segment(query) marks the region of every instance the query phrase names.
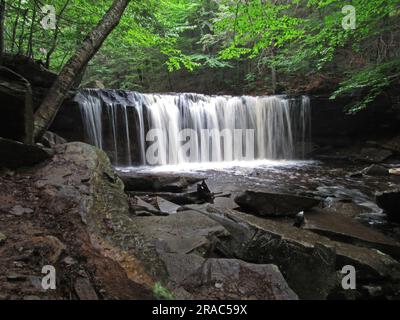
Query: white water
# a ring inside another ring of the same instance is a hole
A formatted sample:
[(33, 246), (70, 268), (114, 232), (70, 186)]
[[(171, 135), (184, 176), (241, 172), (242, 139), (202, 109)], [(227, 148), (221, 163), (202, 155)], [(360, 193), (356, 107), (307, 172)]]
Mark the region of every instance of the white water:
[[(249, 161), (301, 159), (306, 151), (306, 143), (309, 138), (311, 128), (309, 99), (305, 97), (298, 99), (289, 99), (283, 96), (259, 97), (245, 96), (241, 97), (219, 96), (214, 97), (194, 94), (158, 95), (108, 90), (84, 90), (76, 98), (81, 107), (83, 121), (88, 142), (106, 150), (111, 156), (115, 165), (125, 167), (149, 164), (148, 150), (156, 141), (158, 165), (180, 166), (184, 165), (209, 167), (209, 162), (214, 166), (236, 166), (241, 163), (248, 165)], [(189, 129), (196, 135), (189, 137), (195, 150), (191, 150), (190, 159), (182, 147), (186, 141), (182, 137), (180, 132), (185, 129)], [(155, 129), (162, 134), (152, 142), (145, 138), (150, 129)], [(211, 134), (207, 137), (205, 130)]]

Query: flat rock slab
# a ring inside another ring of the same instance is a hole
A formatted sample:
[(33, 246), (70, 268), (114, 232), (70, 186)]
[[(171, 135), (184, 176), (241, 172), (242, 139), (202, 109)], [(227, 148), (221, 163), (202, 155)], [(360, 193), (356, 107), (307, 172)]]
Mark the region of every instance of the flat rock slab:
[(320, 208), (316, 208), (311, 211), (307, 212), (305, 222), (304, 229), (310, 230), (338, 241), (351, 243), (371, 248), (378, 249), (386, 253), (395, 257), (400, 257), (400, 243), (399, 243), (376, 230), (368, 227), (354, 220), (339, 213), (331, 212)]
[(46, 150), (36, 145), (29, 145), (19, 142), (7, 139), (0, 138), (0, 167), (4, 167), (12, 169), (23, 167), (27, 167), (35, 165), (48, 159), (52, 157), (52, 153), (48, 150)]
[(164, 199), (160, 197), (156, 197), (156, 201), (159, 209), (162, 213), (163, 212), (170, 214), (174, 214), (178, 212), (178, 210), (181, 206)]
[(326, 237), (310, 231), (293, 227), (293, 220), (263, 218), (232, 210), (223, 210), (210, 205), (204, 206), (189, 206), (193, 210), (197, 210), (222, 224), (230, 233), (230, 237), (217, 248), (226, 255), (261, 264), (277, 264), (291, 288), (303, 299), (326, 299), (331, 292), (341, 284), (336, 275), (346, 265), (351, 265), (355, 267), (357, 272), (357, 279), (364, 280), (372, 285), (379, 284), (391, 288), (392, 284), (398, 285), (400, 281), (400, 264), (388, 255), (376, 250), (331, 240)]
[(164, 217), (138, 217), (134, 218), (133, 225), (137, 233), (141, 235), (144, 242), (147, 246), (155, 246), (158, 252), (186, 254), (194, 252), (205, 252), (212, 247), (214, 239), (228, 234), (225, 228), (211, 219), (194, 211), (185, 211), (177, 214)]
[(205, 178), (188, 177), (154, 174), (130, 173), (118, 172), (119, 177), (121, 178), (125, 185), (125, 191), (136, 191), (159, 192), (182, 192), (186, 190), (189, 186), (201, 181)]
[(235, 202), (245, 211), (260, 216), (296, 216), (299, 212), (307, 210), (318, 205), (321, 202), (317, 199), (305, 197), (286, 194), (271, 193), (261, 192), (247, 191), (244, 193), (239, 195), (235, 198)]
[(298, 300), (298, 297), (288, 285), (285, 280), (278, 267), (274, 265), (251, 264), (246, 262), (234, 259), (207, 259), (196, 272), (183, 283), (184, 289), (196, 297), (196, 299), (229, 300)]
[(157, 210), (153, 205), (145, 201), (139, 197), (135, 197), (135, 199), (137, 202), (137, 206), (139, 206), (144, 208), (152, 212)]

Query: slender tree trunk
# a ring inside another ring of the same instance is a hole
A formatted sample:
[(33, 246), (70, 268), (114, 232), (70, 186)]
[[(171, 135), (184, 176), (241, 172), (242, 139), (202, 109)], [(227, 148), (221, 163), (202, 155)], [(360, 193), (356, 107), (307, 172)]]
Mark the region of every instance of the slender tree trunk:
[(11, 53), (15, 52), (14, 51), (14, 48), (16, 44), (17, 31), (19, 20), (20, 15), (21, 7), (22, 0), (19, 0), (16, 13), (16, 17), (14, 23), (12, 33), (11, 49)]
[(35, 123), (34, 136), (36, 140), (42, 136), (51, 124), (54, 119), (68, 92), (73, 85), (76, 79), (90, 60), (97, 52), (106, 38), (118, 24), (130, 0), (114, 0), (113, 4), (95, 28), (87, 36), (80, 47), (65, 65), (35, 114)]
[(5, 4), (5, 0), (1, 0), (0, 3), (0, 67), (3, 63), (4, 47), (4, 29), (5, 15), (5, 11), (6, 7)]
[(58, 21), (60, 20), (70, 1), (71, 0), (67, 0), (62, 9), (58, 17), (56, 24), (56, 28), (54, 31), (53, 41), (52, 45), (50, 49), (46, 55), (46, 60), (45, 64), (46, 68), (49, 68), (50, 67), (50, 63), (51, 57), (55, 50), (57, 46), (57, 43), (59, 31), (59, 25)]
[(18, 54), (21, 54), (23, 49), (23, 45), (25, 32), (26, 16), (27, 17), (29, 11), (30, 10), (26, 9), (23, 14), (23, 19), (21, 31), (19, 38), (18, 45)]
[(29, 58), (33, 58), (33, 36), (35, 23), (37, 12), (36, 2), (35, 0), (32, 16), (31, 26), (30, 28), (29, 39), (28, 44), (27, 55)]

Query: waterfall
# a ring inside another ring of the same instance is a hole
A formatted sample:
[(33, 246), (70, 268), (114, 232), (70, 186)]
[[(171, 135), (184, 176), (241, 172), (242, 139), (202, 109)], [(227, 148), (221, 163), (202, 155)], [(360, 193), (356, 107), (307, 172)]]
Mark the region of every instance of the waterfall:
[(122, 166), (155, 165), (177, 164), (188, 162), (215, 162), (269, 159), (293, 159), (304, 158), (311, 131), (310, 102), (308, 97), (292, 98), (284, 96), (241, 97), (223, 96), (208, 96), (197, 94), (143, 94), (118, 90), (101, 90), (87, 89), (78, 93), (75, 99), (80, 106), (86, 137), (86, 141), (106, 151), (115, 165)]

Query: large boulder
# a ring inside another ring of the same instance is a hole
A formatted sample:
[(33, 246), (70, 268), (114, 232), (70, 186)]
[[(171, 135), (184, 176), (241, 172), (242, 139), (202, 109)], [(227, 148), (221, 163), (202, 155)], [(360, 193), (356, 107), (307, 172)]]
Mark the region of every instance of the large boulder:
[[(52, 159), (32, 168), (0, 175), (0, 212), (1, 232), (12, 238), (1, 243), (0, 273), (5, 276), (0, 277), (0, 296), (12, 299), (26, 299), (33, 295), (38, 299), (146, 299), (152, 297), (152, 280), (147, 280), (145, 271), (119, 247), (115, 246), (106, 238), (108, 234), (99, 232), (95, 218), (97, 215), (108, 228), (113, 228), (112, 223), (106, 218), (113, 215), (113, 210), (127, 214), (128, 207), (123, 185), (116, 175), (107, 157), (103, 151), (82, 143), (73, 143), (57, 146)], [(57, 272), (57, 290), (43, 290), (41, 283), (41, 271), (44, 265), (53, 265)]]
[(184, 191), (191, 185), (203, 180), (204, 179), (198, 178), (194, 178), (189, 176), (185, 177), (181, 176), (165, 175), (151, 174), (135, 173), (123, 172), (121, 171), (117, 173), (124, 183), (126, 191), (133, 191), (156, 192), (176, 192), (176, 193)]
[(248, 300), (252, 299), (261, 300), (298, 300), (297, 296), (287, 284), (278, 267), (274, 265), (252, 264), (242, 261), (234, 259), (208, 259), (202, 264), (200, 268), (184, 281), (183, 288), (197, 299), (236, 300)]
[(392, 190), (394, 191), (389, 191), (377, 194), (376, 197), (377, 204), (383, 209), (384, 209), (389, 219), (396, 222), (400, 222), (400, 190)]
[(262, 192), (246, 191), (245, 193), (238, 195), (235, 199), (235, 201), (244, 211), (261, 216), (294, 216), (300, 212), (307, 210), (318, 205), (320, 201), (313, 198), (306, 197), (287, 194), (271, 193)]
[(389, 169), (381, 165), (374, 164), (362, 170), (361, 172), (363, 175), (372, 176), (388, 176), (389, 174)]

